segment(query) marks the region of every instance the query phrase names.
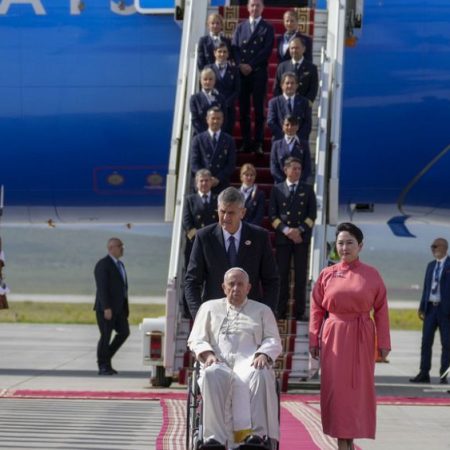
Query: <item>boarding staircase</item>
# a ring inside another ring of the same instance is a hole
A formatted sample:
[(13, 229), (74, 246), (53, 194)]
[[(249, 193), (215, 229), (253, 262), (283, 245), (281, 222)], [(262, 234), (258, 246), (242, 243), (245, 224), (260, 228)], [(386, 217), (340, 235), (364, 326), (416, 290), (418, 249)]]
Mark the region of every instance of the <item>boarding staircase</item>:
[[(218, 10), (209, 5), (209, 0), (186, 0), (179, 71), (166, 196), (166, 220), (173, 221), (173, 230), (166, 297), (166, 317), (164, 321), (162, 349), (163, 360), (147, 356), (147, 363), (153, 366), (153, 385), (166, 385), (171, 376), (182, 384), (186, 383), (192, 366), (192, 356), (185, 346), (191, 326), (191, 321), (180, 317), (179, 302), (183, 292), (184, 260), (183, 256), (184, 236), (181, 224), (184, 199), (190, 188), (189, 152), (192, 135), (189, 110), (189, 98), (198, 88), (198, 78), (196, 66), (196, 44), (201, 36), (207, 32), (205, 26), (207, 15)], [(330, 179), (337, 181), (336, 171), (338, 151), (330, 140), (332, 126), (328, 118), (333, 106), (332, 96), (339, 97), (335, 84), (341, 84), (335, 78), (341, 67), (337, 69), (335, 55), (340, 44), (335, 45), (329, 57), (324, 50), (340, 39), (335, 32), (331, 33), (329, 13), (340, 15), (340, 3), (336, 1), (336, 8), (331, 1), (328, 10), (298, 8), (297, 12), (300, 19), (300, 31), (313, 37), (313, 62), (318, 66), (320, 75), (320, 92), (313, 108), (313, 127), (310, 138), (311, 159), (316, 162), (314, 183), (318, 201), (318, 216), (311, 248), (310, 279), (314, 280), (326, 261), (326, 224), (334, 206), (329, 204)], [(284, 351), (274, 366), (280, 378), (282, 391), (309, 379), (318, 370), (314, 360), (309, 359), (308, 346), (308, 323), (290, 319), (278, 321)], [(265, 131), (264, 156), (249, 154), (238, 154), (237, 169), (231, 181), (237, 186), (239, 182), (239, 167), (249, 161), (256, 166), (258, 174), (257, 185), (265, 191), (268, 200), (273, 182), (269, 169), (270, 133)], [(239, 21), (247, 17), (246, 7), (220, 7), (219, 12), (225, 17), (225, 32), (230, 35)], [(287, 8), (277, 7), (265, 7), (264, 18), (272, 23), (277, 35), (283, 32), (282, 15)], [(270, 99), (277, 62), (275, 47), (269, 65), (268, 99)], [(240, 130), (237, 122), (233, 131), (238, 148), (240, 144)], [(272, 232), (267, 216), (263, 224)], [(154, 328), (162, 325), (156, 321)], [(329, 152), (332, 147), (336, 153)]]

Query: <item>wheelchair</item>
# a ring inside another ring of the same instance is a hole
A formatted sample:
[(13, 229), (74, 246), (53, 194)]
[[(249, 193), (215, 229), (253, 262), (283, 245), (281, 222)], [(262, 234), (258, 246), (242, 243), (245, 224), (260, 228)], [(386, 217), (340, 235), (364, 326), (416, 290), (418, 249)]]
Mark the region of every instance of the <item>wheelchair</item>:
[[(205, 445), (203, 441), (203, 401), (199, 386), (197, 382), (200, 374), (200, 363), (195, 361), (192, 373), (189, 377), (188, 384), (186, 418), (186, 450), (229, 450), (221, 444)], [(279, 442), (272, 439), (265, 438), (262, 444), (243, 443), (239, 445), (238, 450), (279, 450)], [(278, 421), (280, 421), (280, 385), (278, 377), (276, 380), (276, 389), (278, 400)]]

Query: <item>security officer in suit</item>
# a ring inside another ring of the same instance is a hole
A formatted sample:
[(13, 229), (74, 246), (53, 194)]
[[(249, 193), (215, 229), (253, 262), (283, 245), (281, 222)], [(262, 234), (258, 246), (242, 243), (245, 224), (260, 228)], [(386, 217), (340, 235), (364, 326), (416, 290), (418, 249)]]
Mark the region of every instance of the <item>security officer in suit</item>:
[(207, 130), (208, 126), (206, 120), (206, 114), (209, 109), (216, 106), (225, 113), (226, 109), (226, 100), (215, 88), (216, 76), (213, 70), (209, 68), (202, 69), (200, 76), (200, 81), (202, 88), (200, 91), (190, 97), (190, 107), (191, 119), (194, 135), (201, 133)]
[(447, 384), (447, 380), (448, 370), (450, 366), (450, 259), (447, 254), (448, 250), (448, 241), (443, 238), (436, 238), (431, 245), (431, 251), (435, 259), (427, 265), (422, 296), (418, 312), (418, 316), (423, 322), (421, 351), (420, 372), (416, 377), (410, 379), (410, 382), (419, 383), (430, 383), (430, 378), (429, 373), (431, 369), (432, 349), (436, 330), (439, 329), (441, 341), (440, 384)]
[(223, 29), (223, 19), (221, 15), (216, 13), (208, 15), (207, 25), (210, 34), (200, 37), (198, 45), (198, 57), (197, 64), (200, 71), (207, 66), (213, 64), (215, 60), (214, 50), (223, 44), (226, 46), (231, 56), (231, 40), (223, 35), (222, 31)]
[(265, 215), (265, 194), (255, 183), (257, 173), (256, 172), (256, 168), (251, 163), (246, 163), (241, 166), (240, 173), (240, 179), (242, 183), (240, 190), (245, 198), (245, 205), (246, 212), (243, 220), (249, 223), (256, 225), (261, 226)]
[(211, 192), (212, 182), (212, 177), (211, 172), (207, 169), (200, 169), (195, 175), (195, 180), (197, 192), (186, 196), (182, 224), (183, 228), (186, 234), (185, 259), (185, 267), (187, 267), (195, 236), (197, 231), (209, 224), (216, 223), (218, 219), (217, 214), (217, 195)]
[(235, 122), (235, 104), (240, 92), (240, 77), (238, 67), (232, 66), (229, 62), (229, 49), (225, 43), (220, 43), (214, 51), (215, 59), (215, 64), (206, 66), (214, 71), (216, 78), (215, 88), (224, 98), (226, 103), (225, 110), (225, 114), (226, 120), (223, 127), (224, 131), (231, 135), (232, 135)]
[(282, 75), (287, 72), (293, 72), (296, 74), (298, 83), (297, 93), (302, 96), (308, 98), (311, 107), (317, 95), (318, 87), (318, 72), (316, 66), (304, 58), (305, 47), (303, 41), (297, 37), (291, 40), (289, 45), (289, 49), (292, 59), (281, 63), (277, 68), (274, 85), (274, 96), (278, 96), (282, 93), (281, 84)]
[(307, 182), (311, 172), (311, 158), (309, 148), (306, 142), (299, 139), (297, 134), (299, 126), (297, 117), (288, 115), (284, 119), (282, 127), (283, 131), (283, 138), (273, 141), (271, 149), (270, 162), (270, 170), (275, 182), (276, 183), (282, 183), (286, 178), (284, 166), (286, 159), (290, 157), (295, 157), (300, 160), (302, 167), (301, 181)]
[(296, 116), (298, 123), (298, 130), (297, 134), (299, 139), (305, 141), (307, 147), (311, 130), (312, 116), (312, 111), (307, 98), (302, 96), (297, 93), (298, 85), (297, 79), (294, 72), (285, 72), (282, 76), (281, 80), (282, 94), (271, 99), (268, 104), (268, 118), (267, 123), (272, 132), (273, 140), (277, 140), (283, 138), (283, 124), (286, 116)]
[(236, 165), (236, 152), (234, 140), (230, 135), (221, 130), (224, 119), (224, 113), (217, 107), (213, 107), (208, 110), (206, 119), (209, 128), (204, 132), (197, 135), (193, 138), (191, 148), (191, 169), (194, 176), (201, 169), (207, 168), (212, 173), (212, 179), (213, 193), (217, 194), (229, 185), (229, 181)]
[(197, 232), (185, 278), (185, 295), (192, 317), (196, 315), (201, 303), (208, 300), (223, 297), (222, 285), (225, 272), (232, 267), (241, 267), (248, 273), (251, 284), (250, 298), (260, 301), (276, 312), (279, 287), (279, 277), (269, 238), (269, 233), (263, 228), (246, 223), (242, 220), (245, 214), (244, 197), (235, 187), (229, 187), (220, 193), (218, 199), (218, 224), (212, 224), (201, 229)]
[(242, 151), (248, 151), (252, 150), (250, 107), (250, 101), (252, 97), (255, 117), (254, 151), (258, 154), (263, 154), (264, 124), (264, 106), (268, 76), (268, 61), (271, 55), (274, 42), (274, 28), (261, 17), (264, 7), (264, 0), (248, 0), (247, 8), (249, 13), (249, 20), (242, 22), (237, 26), (232, 39), (232, 46), (241, 75), (241, 90), (239, 99), (240, 109), (240, 122), (243, 141)]
[(292, 59), (289, 49), (289, 43), (296, 37), (301, 39), (305, 45), (305, 49), (304, 58), (307, 60), (312, 62), (312, 38), (299, 32), (298, 29), (298, 18), (296, 12), (293, 10), (288, 10), (283, 15), (283, 22), (286, 32), (277, 38), (277, 52), (279, 63)]
[[(98, 261), (95, 267), (94, 272), (96, 287), (96, 295), (94, 308), (100, 333), (100, 337), (97, 348), (97, 359), (99, 371), (98, 375), (113, 375), (118, 373), (111, 365), (111, 359), (130, 334), (128, 319), (129, 314), (128, 295), (128, 285), (127, 276), (124, 265), (120, 259), (123, 255), (123, 244), (120, 239), (114, 237), (109, 239), (107, 245), (108, 255)], [(111, 343), (112, 331), (116, 332), (114, 338)]]
[(305, 315), (306, 299), (307, 264), (308, 252), (312, 231), (317, 212), (316, 198), (312, 187), (301, 182), (301, 161), (294, 157), (289, 157), (285, 162), (286, 181), (275, 185), (271, 192), (269, 214), (275, 234), (276, 258), (280, 275), (280, 294), (278, 304), (278, 318), (286, 318), (289, 295), (289, 278), (292, 256), (294, 263), (294, 286), (295, 314), (297, 320), (307, 320)]

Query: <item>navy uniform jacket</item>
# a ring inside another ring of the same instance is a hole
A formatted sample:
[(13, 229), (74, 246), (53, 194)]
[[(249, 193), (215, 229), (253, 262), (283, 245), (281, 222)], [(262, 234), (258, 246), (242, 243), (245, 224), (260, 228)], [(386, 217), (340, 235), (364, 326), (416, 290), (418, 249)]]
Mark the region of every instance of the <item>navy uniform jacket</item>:
[[(200, 71), (208, 65), (213, 64), (215, 61), (214, 51), (216, 47), (213, 38), (209, 35), (205, 35), (200, 38), (198, 44), (198, 57), (197, 64)], [(229, 54), (229, 58), (232, 58), (232, 51), (231, 40), (227, 37), (220, 35), (220, 41), (226, 44), (228, 48)]]
[(188, 239), (192, 240), (197, 230), (204, 227), (209, 224), (216, 223), (218, 219), (217, 212), (217, 195), (211, 193), (209, 202), (204, 204), (202, 199), (198, 193), (191, 194), (186, 197), (182, 224), (183, 228), (186, 232)]
[[(221, 225), (213, 224), (199, 230), (196, 236), (185, 278), (185, 296), (191, 313), (194, 318), (200, 306), (204, 301), (223, 297), (222, 283), (225, 272), (231, 268), (228, 260)], [(279, 279), (277, 267), (270, 243), (268, 232), (260, 227), (242, 222), (241, 237), (237, 257), (237, 266), (243, 268), (248, 274), (252, 287), (248, 297), (266, 304), (275, 312), (277, 307), (279, 287)]]
[(269, 214), (272, 225), (275, 230), (275, 244), (280, 245), (293, 244), (292, 240), (285, 236), (282, 231), (285, 226), (292, 228), (299, 228), (301, 231), (302, 238), (305, 243), (309, 242), (311, 238), (312, 230), (317, 213), (316, 198), (312, 186), (305, 184), (301, 182), (297, 184), (295, 193), (291, 196), (286, 181), (273, 186), (271, 193), (269, 210)]
[(287, 72), (293, 72), (297, 75), (298, 83), (299, 83), (297, 91), (300, 95), (307, 98), (310, 102), (314, 102), (318, 89), (318, 76), (317, 67), (313, 64), (305, 59), (296, 71), (291, 60), (282, 62), (277, 68), (274, 85), (274, 96), (282, 95), (281, 84), (281, 79), (283, 74)]
[(229, 134), (221, 131), (216, 148), (214, 149), (212, 138), (207, 130), (195, 136), (192, 141), (191, 150), (191, 169), (193, 176), (199, 169), (209, 169), (213, 177), (219, 178), (220, 184), (214, 188), (214, 192), (219, 192), (229, 185), (229, 180), (236, 167), (236, 150), (234, 140)]
[(121, 273), (114, 260), (108, 255), (98, 261), (95, 267), (94, 272), (96, 287), (96, 295), (94, 307), (94, 310), (99, 311), (103, 311), (106, 309), (111, 309), (114, 315), (124, 312), (128, 318), (129, 309), (128, 302), (127, 287)]
[[(450, 316), (450, 259), (448, 256), (444, 263), (441, 274), (440, 281), (440, 289), (441, 303), (439, 312), (446, 316)], [(427, 265), (422, 296), (419, 308), (419, 311), (426, 313), (431, 292), (434, 270), (437, 263), (435, 259)]]
[(301, 179), (302, 181), (307, 179), (311, 173), (311, 158), (308, 144), (303, 141), (295, 142), (291, 151), (289, 150), (289, 146), (284, 137), (281, 139), (277, 140), (272, 143), (270, 158), (270, 170), (276, 184), (283, 182), (286, 178), (284, 171), (284, 163), (287, 158), (292, 156), (297, 158), (301, 161), (302, 167), (302, 172)]
[(249, 19), (238, 24), (233, 35), (232, 43), (234, 56), (237, 64), (245, 63), (250, 65), (254, 72), (263, 69), (267, 69), (268, 61), (271, 55), (274, 42), (274, 30), (272, 26), (262, 18), (252, 34), (251, 32)]
[[(312, 63), (312, 38), (299, 32), (296, 32), (290, 37), (288, 42), (295, 38), (299, 38), (303, 41), (305, 45), (305, 49), (304, 58)], [(277, 42), (277, 52), (279, 63), (286, 61), (291, 59), (289, 48), (288, 47), (283, 55), (283, 44), (285, 40), (285, 35), (283, 34), (278, 37)]]
[(258, 189), (257, 185), (255, 184), (251, 193), (247, 198), (245, 202), (246, 213), (245, 214), (244, 221), (248, 223), (260, 226), (262, 225), (263, 220), (265, 213), (265, 196), (264, 191)]
[(290, 112), (287, 101), (283, 95), (280, 95), (271, 99), (268, 104), (268, 116), (267, 123), (272, 132), (273, 138), (275, 140), (281, 139), (284, 135), (282, 127), (285, 117), (289, 115), (295, 116), (299, 122), (299, 130), (297, 134), (300, 139), (308, 140), (311, 130), (311, 116), (312, 112), (307, 98), (297, 95), (294, 96), (294, 106), (291, 114)]
[(232, 66), (228, 63), (223, 78), (220, 75), (220, 71), (215, 63), (205, 67), (211, 68), (214, 72), (216, 76), (216, 80), (215, 89), (225, 98), (227, 107), (234, 106), (235, 101), (238, 97), (240, 89), (240, 81), (239, 70), (237, 66)]
[(201, 91), (197, 93), (192, 95), (190, 99), (190, 108), (192, 125), (196, 135), (197, 134), (207, 130), (208, 126), (206, 120), (206, 115), (208, 110), (212, 107), (216, 106), (220, 108), (224, 114), (224, 121), (226, 118), (226, 101), (224, 97), (216, 91), (213, 94), (214, 100), (210, 103), (204, 93)]

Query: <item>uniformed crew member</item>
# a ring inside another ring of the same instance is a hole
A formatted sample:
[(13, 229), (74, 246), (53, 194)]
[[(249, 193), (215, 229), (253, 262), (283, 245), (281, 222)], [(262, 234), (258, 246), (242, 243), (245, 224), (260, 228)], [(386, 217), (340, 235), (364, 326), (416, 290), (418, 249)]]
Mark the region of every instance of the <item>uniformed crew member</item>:
[[(264, 124), (264, 107), (268, 74), (268, 61), (271, 55), (274, 42), (274, 28), (261, 17), (265, 3), (261, 0), (249, 0), (247, 6), (249, 14), (249, 20), (239, 23), (234, 33), (232, 41), (233, 50), (241, 75), (241, 90), (239, 98), (240, 110), (240, 122), (243, 141), (242, 151), (249, 151), (253, 148), (257, 154), (263, 154)], [(252, 97), (255, 116), (254, 144), (252, 148), (250, 106)]]
[(185, 268), (188, 264), (190, 254), (197, 230), (207, 225), (217, 222), (217, 195), (211, 192), (212, 184), (212, 177), (211, 172), (207, 169), (201, 169), (195, 174), (196, 193), (191, 194), (186, 197), (182, 225), (186, 234), (185, 259)]
[(304, 58), (305, 46), (303, 42), (300, 38), (293, 38), (289, 44), (289, 48), (291, 59), (280, 63), (277, 68), (274, 85), (274, 95), (276, 96), (282, 94), (281, 84), (282, 74), (288, 72), (294, 72), (297, 77), (298, 83), (297, 93), (302, 96), (308, 98), (311, 107), (317, 95), (318, 87), (318, 74), (317, 67), (312, 63)]
[(290, 157), (296, 157), (301, 161), (302, 171), (301, 180), (307, 182), (311, 172), (311, 158), (309, 148), (306, 141), (300, 140), (298, 136), (299, 123), (297, 117), (289, 115), (285, 117), (282, 125), (283, 135), (281, 139), (275, 140), (272, 144), (270, 159), (270, 170), (276, 184), (283, 182), (286, 178), (284, 167), (285, 160)]
[(268, 118), (267, 123), (273, 135), (273, 140), (281, 139), (283, 136), (283, 124), (286, 116), (296, 116), (299, 125), (297, 133), (300, 140), (304, 140), (309, 149), (308, 139), (311, 131), (312, 117), (312, 111), (307, 98), (302, 96), (297, 93), (298, 83), (295, 73), (291, 72), (285, 72), (282, 76), (281, 80), (282, 94), (271, 99), (268, 104)]
[(212, 107), (216, 106), (225, 113), (226, 107), (226, 103), (225, 99), (215, 88), (216, 76), (213, 70), (209, 68), (206, 68), (201, 71), (200, 78), (201, 90), (195, 94), (192, 95), (190, 99), (190, 106), (191, 120), (194, 134), (198, 134), (206, 131), (208, 127), (206, 119), (207, 111)]
[(275, 234), (276, 258), (280, 275), (280, 293), (278, 305), (278, 318), (286, 318), (289, 295), (289, 278), (292, 256), (294, 263), (294, 284), (295, 316), (297, 320), (307, 320), (305, 316), (306, 296), (307, 264), (308, 251), (313, 227), (317, 211), (315, 194), (312, 187), (300, 181), (302, 167), (300, 160), (294, 157), (289, 157), (285, 162), (286, 181), (275, 185), (272, 190), (270, 200), (269, 214)]
[(283, 15), (283, 24), (285, 28), (285, 33), (279, 36), (277, 40), (277, 52), (279, 63), (286, 61), (291, 59), (289, 48), (289, 44), (295, 37), (302, 39), (305, 45), (305, 51), (304, 56), (307, 61), (312, 61), (312, 38), (299, 32), (298, 29), (299, 25), (298, 20), (298, 16), (294, 10), (288, 10)]
[(240, 179), (242, 183), (240, 190), (245, 197), (245, 201), (244, 205), (246, 210), (245, 212), (244, 221), (255, 225), (261, 226), (265, 215), (265, 195), (263, 190), (259, 189), (255, 182), (257, 174), (256, 169), (253, 165), (254, 164), (246, 163), (242, 165), (240, 172)]
[(206, 66), (213, 70), (216, 76), (216, 82), (215, 87), (219, 94), (223, 96), (225, 100), (225, 114), (226, 120), (223, 127), (224, 131), (232, 135), (235, 122), (235, 106), (240, 90), (240, 77), (238, 67), (230, 64), (229, 59), (229, 55), (230, 55), (228, 47), (225, 43), (221, 43), (214, 49), (215, 60), (214, 64)]
[(223, 19), (221, 15), (216, 13), (208, 15), (207, 24), (209, 32), (207, 35), (200, 37), (198, 45), (198, 61), (197, 59), (198, 69), (201, 71), (207, 66), (214, 63), (215, 60), (214, 51), (219, 45), (224, 44), (226, 45), (231, 55), (231, 40), (223, 35)]
[(197, 171), (205, 168), (211, 171), (212, 177), (212, 191), (216, 194), (220, 193), (223, 189), (229, 186), (230, 178), (236, 166), (236, 152), (234, 140), (230, 135), (221, 130), (224, 120), (224, 113), (217, 107), (212, 107), (207, 112), (207, 118), (208, 130), (193, 137), (191, 148), (191, 169), (194, 177)]

